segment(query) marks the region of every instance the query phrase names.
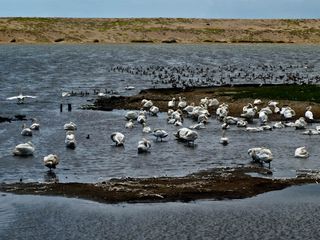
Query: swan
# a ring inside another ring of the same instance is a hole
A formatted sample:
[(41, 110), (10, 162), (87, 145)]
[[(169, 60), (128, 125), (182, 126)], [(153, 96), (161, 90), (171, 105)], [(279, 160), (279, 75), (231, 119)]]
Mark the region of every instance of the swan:
[(59, 159), (57, 155), (53, 154), (49, 154), (49, 155), (44, 157), (43, 162), (44, 160), (44, 165), (50, 169), (51, 172), (52, 167), (54, 170), (59, 163)]
[(252, 107), (254, 106), (250, 103), (248, 104), (247, 105), (243, 107), (243, 111), (241, 115), (240, 113), (240, 116), (246, 119), (246, 120), (251, 122), (256, 114), (257, 110), (257, 107)]
[(26, 156), (33, 155), (33, 154), (35, 150), (35, 148), (33, 144), (29, 141), (29, 142), (17, 145), (13, 151), (13, 154), (17, 156)]
[(294, 156), (298, 158), (308, 158), (309, 156), (309, 155), (308, 151), (307, 151), (305, 146), (301, 147), (298, 147), (295, 151), (295, 152)]
[(249, 132), (260, 132), (265, 130), (261, 127), (246, 127), (246, 129), (245, 130)]
[(319, 135), (320, 133), (317, 129), (309, 129), (305, 131), (301, 134), (308, 135)]
[(244, 120), (240, 119), (239, 120), (237, 123), (237, 127), (247, 127), (248, 122)]
[(126, 85), (125, 90), (134, 90), (136, 88), (133, 86), (127, 86)]
[(196, 131), (186, 128), (180, 128), (174, 135), (177, 139), (178, 140), (190, 143), (194, 143), (194, 142), (198, 137), (198, 133)]
[(125, 137), (122, 133), (118, 132), (115, 132), (111, 134), (111, 138), (114, 143), (115, 141), (116, 146), (123, 146), (125, 141)]
[(187, 103), (184, 97), (182, 98), (183, 97), (179, 97), (178, 107), (182, 109), (186, 107), (187, 105)]
[(253, 104), (256, 105), (261, 105), (263, 102), (259, 99), (255, 99)]
[(131, 119), (125, 124), (125, 128), (133, 128), (134, 126), (133, 120)]
[(266, 123), (268, 120), (268, 116), (266, 112), (264, 111), (260, 111), (259, 114), (259, 118), (260, 124), (261, 126), (266, 124)]
[(219, 105), (219, 101), (215, 98), (211, 98), (213, 99), (209, 99), (208, 107), (218, 107)]
[(204, 97), (206, 98), (200, 99), (200, 105), (203, 106), (207, 106), (209, 104), (209, 100), (208, 97)]
[(174, 98), (172, 98), (172, 100), (168, 102), (168, 107), (170, 108), (174, 108), (175, 107), (175, 103), (176, 99)]
[(138, 113), (135, 111), (129, 111), (125, 114), (125, 118), (128, 120), (136, 120), (138, 117)]
[(141, 153), (148, 152), (151, 147), (151, 145), (150, 141), (146, 140), (148, 139), (143, 138), (142, 140), (138, 142), (138, 153)]
[(312, 107), (310, 106), (309, 105), (306, 109), (305, 116), (307, 122), (312, 122), (314, 119), (312, 111), (311, 112)]
[(137, 120), (138, 123), (142, 124), (146, 122), (146, 117), (144, 113), (142, 112), (140, 113), (139, 114)]
[(66, 135), (65, 141), (66, 147), (73, 149), (75, 149), (76, 145), (76, 143), (75, 136), (73, 131), (68, 131), (67, 130)]
[(280, 129), (285, 127), (285, 125), (281, 122), (276, 122), (273, 124), (273, 128)]
[(262, 165), (264, 163), (268, 163), (270, 169), (270, 164), (273, 158), (273, 156), (271, 150), (267, 148), (261, 147), (253, 147), (255, 148), (251, 148), (248, 150), (248, 154), (252, 157), (252, 161), (258, 163), (259, 163)]
[(32, 136), (33, 134), (32, 135), (32, 130), (25, 125), (27, 124), (23, 124), (22, 127), (21, 135), (24, 136)]
[(285, 106), (281, 108), (280, 113), (284, 118), (285, 120), (289, 120), (290, 119), (296, 115), (295, 111), (290, 107), (289, 106)]
[(307, 123), (304, 118), (305, 117), (301, 117), (295, 121), (295, 128), (298, 129), (305, 129), (307, 125)]
[(149, 109), (149, 113), (150, 112), (152, 116), (157, 116), (158, 112), (159, 114), (159, 108), (157, 106), (153, 106)]
[(145, 109), (149, 109), (153, 106), (153, 102), (151, 100), (143, 99), (142, 102), (144, 110)]
[(5, 98), (8, 100), (13, 100), (17, 99), (18, 103), (17, 101), (18, 104), (23, 104), (26, 97), (27, 98), (37, 98), (37, 96), (26, 95), (22, 95), (22, 93), (19, 94), (19, 95), (11, 97)]
[(162, 143), (162, 139), (168, 136), (168, 134), (165, 130), (161, 129), (156, 129), (153, 131), (153, 135), (156, 137), (156, 141), (158, 141), (159, 137)]
[(77, 130), (77, 125), (75, 123), (71, 122), (64, 124), (64, 130), (69, 131), (73, 131)]
[(33, 118), (32, 121), (32, 123), (30, 127), (31, 130), (39, 130), (40, 129), (40, 125), (37, 121), (37, 119)]
[(225, 136), (225, 131), (223, 131), (222, 137), (220, 138), (220, 142), (222, 145), (226, 145), (230, 142), (229, 141), (228, 137)]
[(146, 133), (150, 133), (151, 132), (151, 128), (150, 127), (145, 124), (147, 123), (143, 123), (143, 128), (142, 132)]
[(201, 122), (190, 126), (189, 129), (196, 129), (197, 130), (206, 128), (203, 122)]

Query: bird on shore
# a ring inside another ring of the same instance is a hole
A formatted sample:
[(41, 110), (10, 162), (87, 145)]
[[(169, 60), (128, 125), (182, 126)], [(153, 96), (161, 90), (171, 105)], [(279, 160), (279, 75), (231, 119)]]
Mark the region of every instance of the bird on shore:
[(35, 150), (35, 148), (33, 144), (29, 140), (29, 142), (17, 145), (13, 151), (13, 154), (16, 156), (28, 156), (33, 155), (33, 154)]
[(45, 156), (43, 160), (45, 166), (49, 168), (50, 172), (53, 169), (57, 168), (56, 167), (59, 163), (59, 159), (57, 155), (53, 154), (48, 154), (50, 155)]
[(115, 141), (116, 146), (123, 146), (125, 141), (125, 137), (122, 133), (118, 132), (115, 132), (111, 134), (111, 138), (114, 143)]
[(308, 122), (312, 122), (314, 121), (314, 117), (312, 111), (311, 112), (312, 106), (308, 106), (306, 109), (305, 116), (306, 121)]

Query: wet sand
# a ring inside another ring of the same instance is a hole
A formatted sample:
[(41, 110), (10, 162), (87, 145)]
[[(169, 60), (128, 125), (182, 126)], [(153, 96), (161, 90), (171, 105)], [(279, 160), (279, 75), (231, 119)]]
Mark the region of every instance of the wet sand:
[[(184, 177), (137, 178), (113, 179), (94, 184), (78, 183), (18, 183), (8, 184), (2, 183), (0, 186), (0, 192), (8, 192), (18, 194), (26, 194), (45, 195), (70, 197), (86, 199), (106, 203), (112, 203), (127, 202), (131, 203), (146, 202), (157, 202), (190, 201), (200, 199), (212, 199), (216, 200), (231, 199), (240, 199), (254, 196), (266, 192), (276, 190), (280, 190), (290, 186), (317, 182), (316, 178), (308, 175), (289, 179), (278, 179), (272, 178), (271, 171), (265, 168), (252, 166), (253, 167), (225, 168), (219, 168), (188, 175)], [(260, 176), (260, 177), (253, 176), (249, 174)]]

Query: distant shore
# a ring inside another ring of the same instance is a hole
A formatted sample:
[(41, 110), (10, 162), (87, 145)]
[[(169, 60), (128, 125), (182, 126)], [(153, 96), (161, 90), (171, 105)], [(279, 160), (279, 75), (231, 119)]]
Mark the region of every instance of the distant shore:
[(0, 18), (0, 43), (54, 43), (58, 44), (65, 43), (166, 43), (191, 43), (195, 44), (206, 43), (277, 43), (320, 44), (320, 19), (249, 19), (201, 19), (179, 18), (66, 18), (20, 18)]

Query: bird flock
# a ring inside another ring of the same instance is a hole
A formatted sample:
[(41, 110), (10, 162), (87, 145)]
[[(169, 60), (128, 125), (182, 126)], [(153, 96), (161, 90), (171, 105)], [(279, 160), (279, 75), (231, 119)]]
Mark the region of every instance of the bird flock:
[[(168, 103), (168, 108), (166, 121), (168, 125), (176, 126), (177, 130), (172, 134), (178, 142), (182, 142), (191, 147), (196, 145), (196, 141), (201, 135), (201, 131), (205, 131), (207, 124), (214, 118), (221, 123), (221, 137), (219, 143), (227, 147), (229, 140), (227, 136), (228, 129), (235, 127), (242, 129), (247, 132), (254, 132), (269, 131), (289, 127), (301, 130), (300, 133), (307, 135), (320, 135), (320, 126), (316, 126), (314, 129), (308, 128), (309, 124), (315, 122), (311, 106), (307, 106), (304, 116), (297, 118), (294, 109), (287, 105), (280, 106), (277, 101), (269, 101), (265, 103), (259, 99), (255, 99), (253, 103), (249, 103), (242, 107), (242, 113), (238, 116), (229, 116), (229, 107), (227, 103), (220, 103), (218, 99), (214, 98), (204, 97), (196, 105), (194, 102), (188, 103), (185, 97), (181, 96), (177, 99), (173, 97)], [(143, 99), (139, 110), (133, 110), (127, 111), (124, 117), (126, 121), (125, 128), (130, 129), (140, 126), (142, 130), (143, 135), (137, 144), (137, 153), (140, 154), (151, 152), (151, 142), (145, 134), (155, 137), (155, 143), (164, 141), (169, 135), (166, 129), (158, 128), (153, 129), (148, 123), (149, 117), (157, 117), (160, 111), (159, 107), (155, 106), (151, 100)], [(270, 167), (273, 157), (272, 151), (264, 146), (252, 146), (247, 152), (253, 163), (257, 163), (262, 166), (266, 163)], [(65, 144), (67, 148), (76, 149), (77, 143), (75, 133), (77, 129), (77, 125), (72, 122), (64, 124), (63, 128), (65, 131)], [(34, 154), (35, 147), (30, 140), (16, 146), (13, 151), (13, 155), (18, 156), (29, 156)], [(40, 125), (37, 119), (32, 119), (32, 123), (29, 127), (23, 123), (21, 134), (27, 138), (32, 137), (32, 132), (40, 129)], [(56, 168), (60, 161), (59, 157), (55, 154), (49, 154), (43, 158), (43, 164), (51, 170)], [(110, 137), (117, 147), (124, 147), (126, 136), (120, 132), (112, 132)], [(306, 146), (300, 146), (295, 151), (294, 156), (298, 158), (306, 158), (310, 156)], [(272, 126), (269, 117), (272, 114), (277, 114), (281, 116), (282, 121), (274, 122)], [(189, 118), (193, 120), (193, 124), (189, 126), (185, 126), (184, 118)], [(216, 109), (213, 113), (209, 113), (208, 109)], [(258, 124), (253, 123), (256, 118), (258, 119)], [(90, 138), (89, 134), (86, 138)]]
[(316, 84), (320, 82), (320, 75), (313, 72), (314, 66), (310, 64), (301, 64), (297, 65), (289, 64), (279, 64), (275, 65), (271, 64), (230, 65), (229, 64), (221, 65), (214, 65), (212, 64), (207, 66), (199, 65), (186, 65), (165, 66), (163, 65), (140, 65), (136, 66), (116, 65), (110, 68), (110, 72), (129, 74), (135, 76), (141, 76), (151, 80), (151, 82), (154, 86), (161, 85), (169, 85), (173, 87), (187, 88), (198, 87), (208, 87), (226, 85), (245, 84), (249, 82), (251, 83), (266, 84)]

